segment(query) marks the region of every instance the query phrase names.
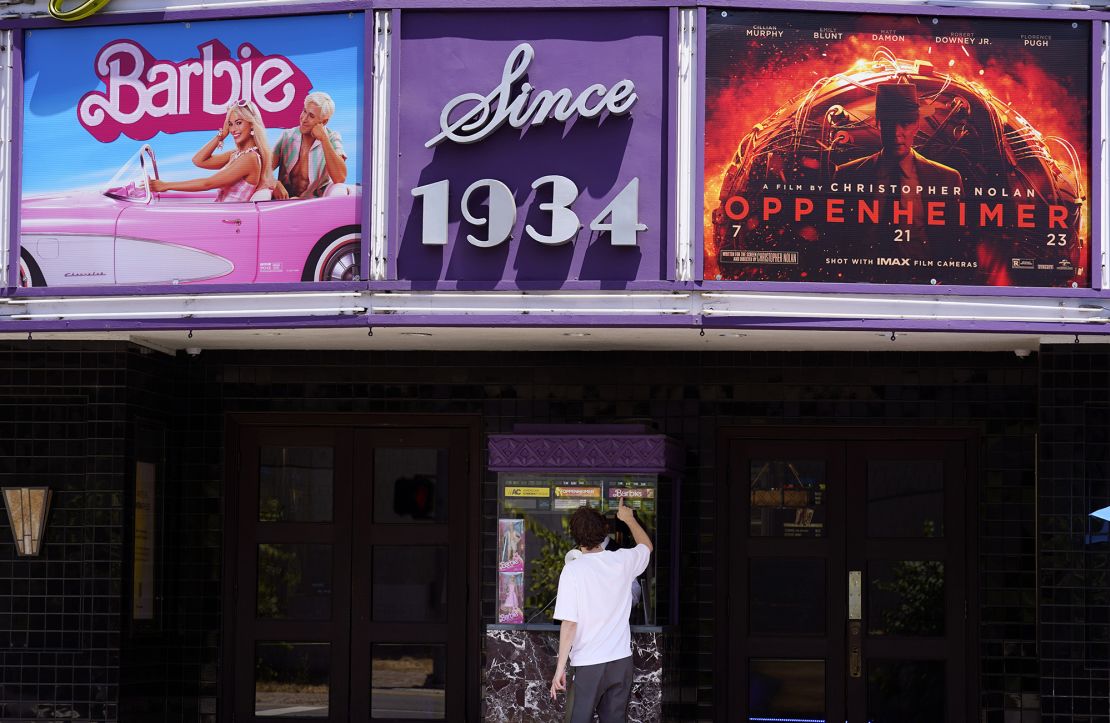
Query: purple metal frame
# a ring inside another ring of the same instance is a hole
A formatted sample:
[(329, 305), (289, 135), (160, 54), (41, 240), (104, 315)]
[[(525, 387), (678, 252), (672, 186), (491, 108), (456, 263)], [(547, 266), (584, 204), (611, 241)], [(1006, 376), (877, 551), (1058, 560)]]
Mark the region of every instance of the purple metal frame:
[(703, 4), (710, 7), (735, 8), (755, 10), (799, 10), (814, 13), (832, 12), (859, 14), (887, 14), (1000, 18), (1011, 19), (1045, 19), (1087, 21), (1094, 19), (1110, 20), (1110, 11), (1090, 10), (1073, 11), (1067, 10), (1048, 10), (1010, 6), (999, 8), (981, 8), (923, 5), (907, 5), (878, 2), (826, 3), (815, 4), (806, 0), (721, 0)]
[[(370, 9), (363, 13), (364, 24), (363, 45), (363, 72), (362, 95), (363, 102), (362, 167), (362, 185), (363, 191), (360, 208), (361, 218), (361, 231), (360, 266), (362, 281), (366, 280), (370, 273), (370, 261), (371, 200), (375, 191), (372, 177), (373, 157), (374, 112), (373, 69), (374, 65), (375, 23), (374, 14)], [(360, 281), (355, 287), (364, 286)]]
[(10, 93), (13, 112), (11, 123), (12, 135), (9, 172), (10, 180), (9, 254), (8, 277), (2, 280), (5, 286), (9, 287), (5, 295), (9, 295), (19, 284), (20, 234), (20, 201), (22, 193), (22, 143), (23, 139), (22, 112), (24, 98), (23, 75), (23, 61), (24, 31), (17, 29), (12, 29), (12, 71)]
[(692, 210), (692, 219), (695, 226), (692, 242), (693, 265), (692, 278), (700, 282), (704, 275), (704, 247), (705, 241), (704, 230), (705, 148), (704, 138), (705, 118), (705, 81), (707, 29), (706, 27), (708, 14), (706, 8), (700, 6), (697, 17), (697, 35), (696, 46), (698, 71), (695, 104), (696, 108), (695, 139), (696, 154), (694, 171), (696, 180), (694, 206)]
[(1092, 100), (1091, 119), (1090, 196), (1088, 206), (1091, 216), (1090, 271), (1093, 290), (1102, 290), (1102, 263), (1103, 235), (1106, 231), (1102, 226), (1102, 215), (1099, 211), (1105, 191), (1102, 187), (1103, 154), (1102, 145), (1107, 139), (1103, 138), (1101, 132), (1103, 119), (1102, 114), (1101, 92), (1104, 70), (1101, 62), (1102, 48), (1105, 41), (1105, 24), (1101, 22), (1092, 22), (1091, 55), (1091, 66)]
[[(736, 328), (898, 330), (1078, 334), (1103, 334), (1099, 327), (1073, 324), (974, 322), (919, 322), (769, 321), (734, 317), (697, 319), (686, 317), (657, 319), (566, 316), (522, 319), (515, 315), (493, 318), (388, 315), (350, 318), (224, 319), (207, 323), (196, 320), (139, 321), (13, 322), (13, 330), (116, 330), (267, 327), (272, 328), (375, 326), (483, 326), (506, 323), (519, 326), (634, 326)], [(721, 290), (813, 292), (827, 293), (1090, 298), (1104, 298), (1105, 292), (1092, 272), (1092, 288), (1062, 289), (1039, 287), (985, 287), (769, 282), (724, 283), (699, 280), (704, 271), (703, 191), (695, 191), (694, 283), (674, 282), (674, 243), (667, 252), (671, 267), (658, 282), (622, 284), (620, 288), (635, 290)], [(392, 9), (393, 29), (391, 40), (393, 93), (399, 92), (398, 38), (404, 9), (459, 9), (444, 0), (352, 0), (347, 4), (320, 3), (292, 6), (241, 7), (94, 16), (82, 25), (112, 25), (296, 15), (312, 13), (365, 12), (366, 20), (364, 70), (373, 68), (373, 9)], [(804, 0), (723, 0), (712, 7), (837, 13), (885, 13), (944, 16), (1069, 20), (1091, 24), (1092, 97), (1097, 100), (1103, 78), (1099, 52), (1105, 37), (1102, 22), (1110, 21), (1110, 10), (1064, 11), (1012, 8), (961, 8), (860, 3), (847, 3), (815, 8)], [(0, 19), (0, 28), (13, 29), (13, 133), (9, 269), (4, 295), (17, 298), (55, 295), (56, 289), (17, 289), (18, 277), (23, 121), (23, 30), (64, 27), (65, 23), (45, 18)], [(216, 293), (377, 290), (420, 288), (410, 282), (360, 282), (344, 283), (197, 285), (187, 287), (190, 291)], [(1096, 101), (1091, 114), (1092, 260), (1100, 259), (1103, 230), (1095, 205), (1102, 202), (1101, 107)], [(605, 0), (599, 3), (582, 0), (529, 0), (528, 8), (670, 8), (672, 18), (669, 63), (674, 71), (677, 60), (674, 44), (678, 3), (673, 0)], [(373, 92), (371, 71), (365, 71), (364, 97), (369, 113), (364, 115), (364, 197), (362, 207), (364, 234), (363, 262), (369, 269), (369, 208), (372, 185)], [(699, 5), (697, 28), (698, 80), (696, 133), (704, 126), (704, 72), (707, 10)], [(114, 286), (67, 288), (68, 295), (181, 294), (183, 287)], [(394, 103), (391, 117), (389, 178), (397, 177), (397, 109)], [(473, 0), (467, 7), (490, 9), (521, 9), (514, 0)], [(672, 72), (669, 116), (673, 124), (668, 135), (674, 149), (677, 106), (673, 91), (677, 76)], [(697, 189), (704, 189), (704, 144), (696, 144)], [(562, 290), (591, 290), (607, 288), (604, 282), (566, 282)], [(397, 209), (396, 194), (389, 194), (387, 225), (395, 232)], [(496, 284), (496, 290), (527, 290), (527, 284)], [(669, 222), (675, 221), (675, 195), (672, 187), (668, 207)], [(387, 267), (391, 276), (396, 276), (396, 258), (391, 254)], [(461, 284), (434, 286), (441, 290), (462, 289)], [(672, 152), (667, 165), (673, 176), (675, 156)]]
[[(328, 2), (296, 6), (275, 6), (197, 10), (119, 15), (95, 16), (81, 25), (98, 26), (129, 25), (194, 20), (243, 19), (326, 13), (334, 14), (362, 12), (371, 29), (364, 35), (363, 130), (360, 138), (364, 144), (363, 179), (364, 192), (360, 204), (361, 225), (363, 229), (363, 259), (366, 259), (366, 236), (369, 228), (371, 181), (367, 172), (370, 167), (373, 97), (365, 95), (370, 75), (365, 69), (372, 66), (372, 45), (366, 48), (366, 36), (373, 33), (373, 16), (370, 0), (351, 0), (350, 5), (337, 6)], [(147, 286), (142, 285), (82, 286), (65, 287), (65, 296), (82, 296), (169, 295), (182, 293), (187, 289), (189, 293), (251, 293), (308, 291), (358, 291), (366, 288), (365, 281), (353, 282), (302, 282), (284, 283), (167, 285)], [(68, 27), (67, 23), (44, 18), (0, 20), (0, 29), (10, 28), (20, 38), (13, 61), (13, 177), (11, 207), (12, 249), (14, 259), (18, 261), (20, 225), (23, 118), (23, 32), (27, 29)], [(13, 298), (26, 298), (58, 296), (58, 288), (18, 288), (18, 267), (5, 282), (9, 287), (4, 295)]]
[(10, 322), (10, 327), (0, 331), (10, 333), (65, 332), (232, 330), (256, 328), (262, 329), (351, 328), (371, 330), (376, 327), (481, 328), (591, 328), (596, 329), (636, 327), (640, 328), (701, 329), (709, 332), (731, 330), (832, 331), (858, 331), (882, 333), (911, 332), (983, 333), (1093, 337), (1104, 338), (1110, 331), (1105, 326), (1084, 324), (1060, 324), (1027, 322), (864, 320), (855, 321), (806, 319), (788, 320), (763, 317), (692, 318), (688, 316), (631, 319), (616, 316), (578, 315), (523, 316), (511, 314), (476, 317), (459, 315), (376, 314), (363, 316), (258, 318), (242, 317), (219, 319), (118, 320), (32, 321)]
[[(344, 4), (319, 2), (297, 5), (280, 5), (276, 3), (264, 6), (232, 7), (217, 7), (189, 10), (153, 11), (119, 14), (114, 13), (98, 14), (80, 22), (80, 26), (102, 26), (159, 23), (181, 21), (227, 19), (367, 11), (375, 4), (370, 0), (350, 0)], [(70, 23), (59, 21), (45, 17), (29, 17), (25, 18), (8, 18), (0, 20), (0, 28), (23, 28), (32, 29), (73, 27)]]
[[(669, 12), (668, 25), (669, 42), (667, 59), (670, 76), (667, 83), (668, 106), (667, 115), (669, 127), (667, 133), (669, 150), (666, 160), (668, 170), (665, 191), (667, 195), (664, 204), (666, 224), (672, 231), (661, 235), (666, 248), (661, 257), (667, 268), (661, 269), (660, 278), (672, 281), (677, 280), (677, 251), (674, 231), (677, 227), (677, 155), (676, 151), (678, 127), (679, 123), (677, 97), (678, 73), (680, 60), (676, 41), (679, 33), (680, 9), (672, 7)], [(671, 243), (665, 242), (669, 238)]]
[[(390, 279), (396, 279), (398, 266), (397, 253), (400, 236), (399, 200), (398, 193), (387, 194), (387, 217), (382, 221), (390, 231), (390, 238), (386, 240), (387, 272)], [(399, 92), (401, 67), (400, 41), (403, 21), (402, 13), (398, 10), (392, 10), (391, 14), (390, 63), (390, 81), (392, 92)], [(399, 143), (399, 103), (390, 103), (389, 158), (388, 176), (395, 188), (399, 172), (400, 162)]]
[[(1096, 174), (1101, 172), (1100, 141), (1101, 108), (1098, 103), (1103, 70), (1099, 61), (1102, 33), (1101, 21), (1110, 20), (1110, 11), (1061, 11), (979, 8), (926, 7), (863, 3), (844, 3), (829, 7), (815, 7), (803, 0), (771, 0), (765, 3), (724, 0), (712, 6), (721, 7), (767, 10), (799, 10), (811, 13), (855, 13), (1004, 18), (1009, 19), (1051, 19), (1091, 24), (1091, 121), (1088, 136), (1091, 199), (1099, 199), (1102, 193), (1101, 181)], [(702, 222), (699, 232), (698, 274), (695, 278), (698, 288), (709, 291), (790, 291), (802, 293), (907, 294), (935, 294), (959, 296), (1036, 296), (1070, 298), (1101, 297), (1101, 281), (1096, 281), (1094, 269), (1090, 269), (1091, 287), (1075, 288), (1041, 287), (996, 287), (982, 286), (856, 283), (768, 282), (729, 282), (704, 280), (704, 194), (698, 198), (698, 217)], [(1092, 204), (1090, 258), (1096, 261), (1101, 250), (1101, 221)], [(704, 128), (705, 74), (701, 71), (699, 93), (699, 132)], [(703, 69), (705, 60), (704, 27), (707, 20), (703, 17), (699, 24), (699, 64)], [(700, 187), (704, 189), (704, 157), (699, 159)], [(698, 145), (704, 151), (704, 142)]]

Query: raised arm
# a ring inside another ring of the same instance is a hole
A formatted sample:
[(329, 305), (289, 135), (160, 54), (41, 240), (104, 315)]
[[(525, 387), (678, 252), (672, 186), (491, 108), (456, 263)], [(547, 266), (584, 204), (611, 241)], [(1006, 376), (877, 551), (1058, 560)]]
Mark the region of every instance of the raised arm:
[(628, 526), (632, 534), (634, 541), (639, 545), (645, 545), (649, 551), (653, 550), (653, 545), (650, 538), (636, 519), (632, 509), (624, 505), (624, 497), (619, 499), (617, 511), (617, 517)]
[(322, 122), (312, 127), (312, 135), (320, 141), (324, 156), (326, 170), (332, 182), (337, 184), (345, 182), (347, 174), (347, 167), (344, 159), (333, 145), (327, 132), (326, 127)]
[(242, 156), (213, 175), (205, 178), (173, 182), (158, 180), (151, 181), (151, 188), (154, 192), (169, 191), (198, 192), (226, 187), (251, 174), (259, 168), (260, 160), (256, 154), (249, 153)]
[(223, 168), (230, 160), (231, 152), (225, 152), (214, 155), (217, 149), (229, 133), (229, 126), (226, 121), (223, 126), (212, 139), (205, 143), (191, 159), (195, 166), (209, 170), (217, 170)]

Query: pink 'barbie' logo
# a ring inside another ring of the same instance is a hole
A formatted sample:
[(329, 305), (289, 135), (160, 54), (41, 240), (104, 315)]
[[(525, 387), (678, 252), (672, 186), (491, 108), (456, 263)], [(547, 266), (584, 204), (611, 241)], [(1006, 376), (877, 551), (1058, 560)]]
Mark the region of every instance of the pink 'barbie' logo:
[(312, 88), (308, 77), (288, 59), (279, 55), (264, 55), (248, 42), (240, 45), (234, 60), (227, 47), (217, 40), (211, 40), (198, 46), (199, 56), (178, 63), (155, 59), (136, 41), (121, 39), (105, 45), (96, 55), (95, 72), (104, 84), (104, 91), (94, 90), (84, 95), (78, 105), (78, 121), (100, 142), (112, 142), (122, 134), (137, 141), (148, 140), (159, 132), (171, 133), (219, 129), (230, 104), (241, 99), (255, 102), (268, 127), (283, 128), (297, 125), (304, 98)]

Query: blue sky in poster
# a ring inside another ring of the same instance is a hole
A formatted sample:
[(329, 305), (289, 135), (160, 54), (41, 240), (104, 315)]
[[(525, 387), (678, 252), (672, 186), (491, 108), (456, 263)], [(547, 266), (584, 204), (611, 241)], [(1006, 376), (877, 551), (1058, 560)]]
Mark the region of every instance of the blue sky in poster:
[[(105, 88), (93, 69), (97, 52), (109, 42), (122, 38), (138, 42), (156, 59), (177, 62), (197, 57), (199, 45), (215, 38), (233, 51), (243, 42), (250, 42), (263, 54), (284, 55), (306, 74), (315, 89), (329, 93), (336, 103), (336, 112), (328, 126), (341, 134), (348, 159), (348, 183), (361, 182), (363, 105), (363, 15), (355, 13), (274, 18), (38, 30), (29, 32), (26, 42), (22, 193), (29, 195), (81, 188), (101, 188), (143, 144), (124, 135), (109, 144), (98, 141), (78, 122), (77, 105), (84, 93)], [(200, 177), (209, 173), (192, 165), (190, 158), (215, 132), (215, 124), (211, 130), (177, 133), (158, 133), (148, 141), (158, 158), (161, 177), (174, 180)], [(271, 144), (276, 141), (281, 129), (268, 129)]]

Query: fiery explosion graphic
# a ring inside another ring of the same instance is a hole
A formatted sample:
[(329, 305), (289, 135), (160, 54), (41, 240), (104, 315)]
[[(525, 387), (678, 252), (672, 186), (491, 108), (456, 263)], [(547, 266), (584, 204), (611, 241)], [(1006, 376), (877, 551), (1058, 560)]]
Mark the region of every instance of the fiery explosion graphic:
[(965, 187), (998, 190), (1026, 189), (1037, 208), (1067, 208), (1067, 247), (1044, 249), (1044, 228), (1033, 234), (998, 227), (952, 229), (967, 258), (977, 262), (976, 272), (946, 283), (1021, 284), (1015, 257), (1054, 263), (1051, 285), (1087, 284), (1089, 209), (1087, 204), (1088, 112), (1086, 95), (1068, 89), (1037, 55), (1005, 44), (976, 39), (972, 44), (939, 44), (933, 39), (907, 34), (894, 45), (867, 33), (845, 33), (838, 42), (773, 45), (762, 39), (732, 40), (732, 55), (715, 74), (716, 85), (707, 92), (704, 207), (706, 279), (803, 280), (840, 280), (836, 269), (812, 268), (800, 273), (783, 266), (733, 265), (723, 262), (720, 251), (739, 248), (796, 249), (815, 241), (820, 249), (863, 252), (859, 238), (844, 238), (844, 229), (791, 221), (757, 224), (755, 212), (741, 226), (725, 215), (729, 198), (746, 197), (755, 209), (769, 187), (796, 191), (826, 187), (838, 165), (879, 150), (879, 137), (873, 115), (876, 84), (911, 81), (933, 112), (921, 127), (913, 145), (922, 155), (960, 171)]

